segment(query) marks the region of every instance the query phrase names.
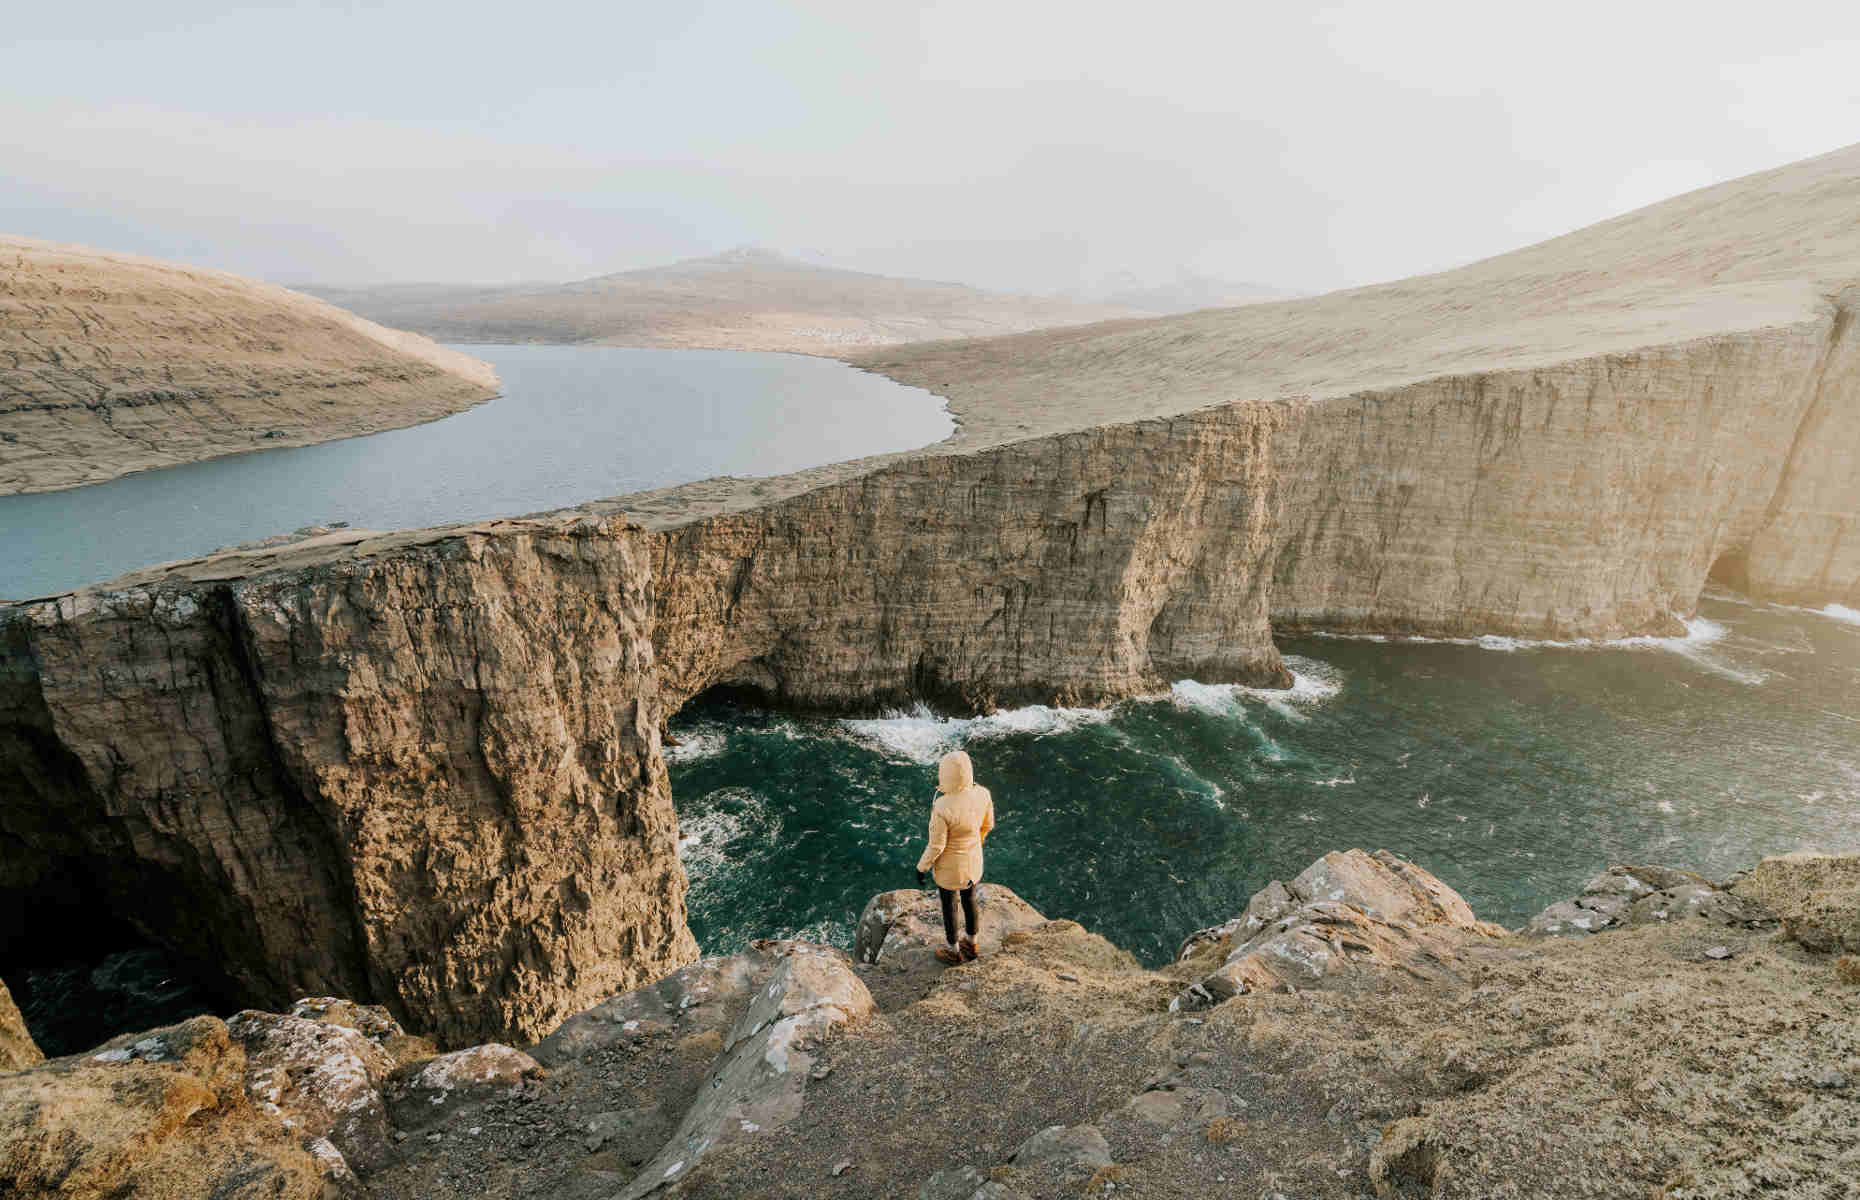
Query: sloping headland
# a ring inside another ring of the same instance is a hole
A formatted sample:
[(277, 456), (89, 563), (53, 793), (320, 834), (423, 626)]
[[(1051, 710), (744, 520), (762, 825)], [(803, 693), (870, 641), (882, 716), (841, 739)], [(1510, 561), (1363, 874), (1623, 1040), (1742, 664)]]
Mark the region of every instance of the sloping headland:
[(380, 322), (450, 342), (583, 343), (641, 347), (726, 349), (840, 355), (883, 344), (997, 335), (1150, 314), (1145, 307), (986, 291), (961, 284), (878, 275), (808, 263), (767, 250), (744, 248), (712, 256), (556, 285), (480, 288), (436, 284), (346, 288), (306, 284), (304, 290)]
[(0, 235), (0, 496), (99, 483), (123, 474), (245, 451), (308, 444), (433, 420), (481, 403), (495, 394), (498, 381), (488, 365), (412, 334), (387, 329), (307, 296), (232, 275), (129, 255)]
[(1671, 630), (1690, 613), (1709, 574), (1788, 603), (1860, 603), (1860, 348), (1851, 316), (1860, 294), (1860, 147), (1694, 193), (1461, 271), (1307, 300), (1004, 338), (887, 348), (865, 364), (950, 397), (960, 430), (938, 446), (768, 480), (713, 480), (533, 518), (391, 535), (350, 532), (283, 547), (172, 564), (0, 613), (0, 895), (24, 905), (49, 876), (85, 880), (99, 907), (134, 922), (251, 1004), (331, 992), (385, 1005), (411, 1027), (447, 1041), (536, 1035), (590, 1002), (691, 959), (659, 733), (667, 716), (707, 687), (735, 685), (779, 704), (847, 711), (917, 699), (966, 710), (1038, 700), (1102, 704), (1179, 679), (1286, 683), (1274, 630), (1598, 638)]

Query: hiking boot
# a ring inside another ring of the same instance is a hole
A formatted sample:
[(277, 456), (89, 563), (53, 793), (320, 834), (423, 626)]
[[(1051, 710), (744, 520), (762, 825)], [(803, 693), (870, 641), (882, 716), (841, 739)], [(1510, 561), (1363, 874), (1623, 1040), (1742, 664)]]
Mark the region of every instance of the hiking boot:
[(959, 946), (960, 955), (963, 961), (975, 961), (980, 955), (973, 937), (965, 936), (960, 939)]
[(935, 956), (938, 961), (951, 965), (961, 965), (965, 960), (961, 952), (956, 947), (946, 946), (936, 949)]

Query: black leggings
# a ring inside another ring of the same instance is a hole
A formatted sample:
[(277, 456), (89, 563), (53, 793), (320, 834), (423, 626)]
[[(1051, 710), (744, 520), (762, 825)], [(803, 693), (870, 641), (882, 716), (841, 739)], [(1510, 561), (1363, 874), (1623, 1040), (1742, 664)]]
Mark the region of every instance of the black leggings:
[[(938, 886), (946, 941), (953, 946), (957, 939), (954, 905), (958, 892)], [(975, 884), (960, 890), (961, 903), (967, 934), (971, 940), (976, 937), (979, 926), (975, 894)]]

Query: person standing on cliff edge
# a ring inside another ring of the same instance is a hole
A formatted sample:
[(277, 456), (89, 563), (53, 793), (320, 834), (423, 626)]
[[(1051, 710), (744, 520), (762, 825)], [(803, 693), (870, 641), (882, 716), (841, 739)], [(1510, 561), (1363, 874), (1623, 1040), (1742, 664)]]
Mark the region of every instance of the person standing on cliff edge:
[[(917, 883), (923, 886), (926, 869), (932, 873), (939, 891), (946, 944), (935, 953), (940, 961), (954, 965), (979, 958), (976, 942), (979, 924), (975, 892), (983, 873), (983, 842), (995, 825), (992, 798), (988, 790), (975, 783), (972, 762), (964, 751), (953, 751), (939, 760), (938, 796), (934, 802), (929, 824), (928, 844), (916, 867)], [(962, 905), (965, 933), (958, 942), (954, 908), (959, 894)]]

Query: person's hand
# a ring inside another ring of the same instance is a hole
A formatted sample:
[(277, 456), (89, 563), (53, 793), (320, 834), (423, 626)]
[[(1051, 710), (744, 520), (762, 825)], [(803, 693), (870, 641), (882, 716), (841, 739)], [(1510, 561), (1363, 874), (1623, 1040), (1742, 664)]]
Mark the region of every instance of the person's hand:
[(916, 883), (920, 888), (925, 886), (925, 880), (926, 876), (924, 870), (915, 870)]

